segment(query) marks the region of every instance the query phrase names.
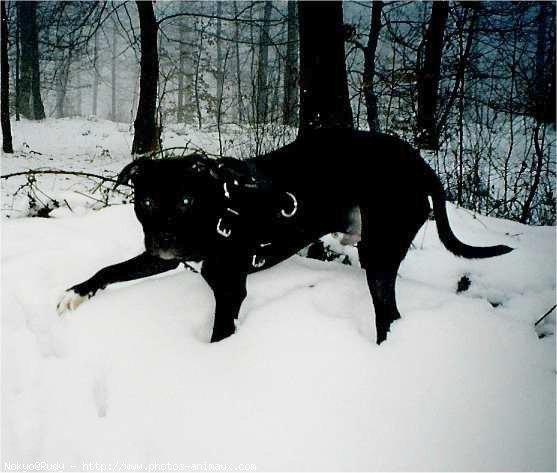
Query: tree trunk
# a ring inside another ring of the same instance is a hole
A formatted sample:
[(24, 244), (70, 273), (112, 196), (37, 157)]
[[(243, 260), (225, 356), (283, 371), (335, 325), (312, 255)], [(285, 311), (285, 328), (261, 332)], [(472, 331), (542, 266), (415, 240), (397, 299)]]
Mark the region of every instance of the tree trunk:
[(337, 1), (306, 1), (298, 3), (299, 17), (300, 57), (300, 134), (309, 129), (320, 128), (353, 128), (352, 112), (349, 99), (344, 47), (345, 29), (343, 25), (342, 3)]
[(159, 142), (160, 132), (156, 122), (156, 107), (159, 66), (157, 43), (157, 31), (158, 27), (153, 9), (153, 5), (150, 1), (146, 2), (138, 0), (136, 3), (139, 15), (140, 27), (141, 61), (140, 96), (136, 118), (134, 123), (135, 131), (132, 149), (132, 155), (137, 156), (155, 152), (159, 149)]
[(33, 116), (35, 120), (40, 120), (45, 118), (45, 113), (40, 91), (41, 86), (40, 79), (39, 49), (38, 36), (38, 31), (36, 23), (36, 2), (32, 2), (34, 5), (32, 45), (32, 104)]
[(20, 121), (20, 26), (19, 28), (20, 22), (16, 20), (16, 37), (15, 41), (16, 45), (16, 60), (15, 83), (15, 109), (16, 121)]
[(535, 156), (534, 178), (521, 212), (520, 222), (525, 224), (528, 223), (531, 217), (532, 206), (539, 186), (541, 174), (543, 167), (543, 151), (540, 142), (539, 136), (542, 125), (539, 121), (535, 127), (533, 136)]
[(298, 28), (297, 21), (296, 2), (288, 2), (288, 15), (287, 22), (288, 26), (287, 33), (287, 43), (284, 78), (283, 124), (292, 127), (297, 125), (298, 83)]
[(57, 69), (55, 77), (56, 87), (56, 95), (55, 118), (62, 118), (64, 115), (64, 74), (65, 64), (63, 59), (61, 63), (59, 63)]
[[(244, 123), (244, 107), (242, 93), (241, 76), (240, 53), (240, 44), (239, 23), (237, 20), (234, 24), (234, 33), (235, 51), (236, 73), (236, 81), (237, 109), (237, 116), (238, 124)], [(234, 0), (234, 14), (236, 18), (238, 14), (238, 2)]]
[[(534, 89), (534, 117), (538, 123), (555, 123), (555, 111), (554, 107), (555, 99), (551, 94), (555, 89), (554, 78), (555, 80), (555, 47), (554, 40), (549, 43), (553, 46), (548, 48), (547, 39), (548, 34), (547, 27), (550, 19), (553, 26), (555, 7), (551, 2), (540, 2), (537, 20), (537, 37), (535, 66)], [(553, 66), (553, 70), (549, 70)]]
[(132, 101), (132, 105), (130, 111), (130, 120), (137, 112), (137, 108), (140, 92), (140, 85), (141, 69), (140, 65), (136, 65), (138, 66), (134, 68), (133, 92)]
[(114, 21), (112, 27), (112, 46), (111, 69), (111, 121), (117, 121), (117, 69), (116, 65), (117, 61), (117, 28), (116, 21)]
[(259, 42), (258, 68), (257, 71), (257, 95), (256, 118), (256, 123), (263, 123), (267, 121), (268, 105), (268, 52), (270, 41), (269, 34), (271, 11), (272, 13), (272, 2), (268, 0), (264, 4), (263, 24), (261, 28)]
[(379, 131), (377, 100), (374, 90), (375, 60), (376, 52), (381, 25), (381, 14), (384, 2), (375, 0), (372, 4), (372, 10), (370, 32), (367, 45), (364, 51), (363, 89), (364, 98), (367, 111), (367, 120), (370, 131)]
[(96, 116), (97, 115), (98, 99), (99, 78), (99, 74), (98, 67), (99, 67), (98, 60), (99, 43), (98, 36), (98, 32), (96, 32), (94, 39), (94, 48), (93, 71), (94, 76), (93, 79), (92, 104), (92, 114)]
[(82, 116), (82, 92), (83, 88), (81, 82), (81, 73), (78, 69), (75, 74), (75, 86), (77, 90), (76, 105), (76, 113), (78, 116)]
[(8, 51), (8, 35), (7, 18), (5, 2), (1, 2), (1, 35), (0, 42), (1, 56), (0, 63), (1, 75), (0, 79), (1, 83), (1, 89), (0, 93), (1, 99), (0, 110), (2, 134), (2, 148), (4, 153), (13, 153), (13, 148), (10, 122), (9, 99), (9, 74)]
[(179, 49), (179, 58), (178, 81), (177, 113), (177, 122), (182, 123), (184, 119), (184, 95), (185, 57), (186, 53), (185, 44), (185, 27), (182, 25), (180, 25), (179, 42), (180, 40)]
[[(192, 86), (192, 66), (190, 58), (188, 54), (188, 46), (191, 50), (192, 44), (192, 30), (189, 21), (187, 17), (183, 17), (178, 27), (179, 31), (179, 46), (178, 85), (177, 108), (177, 119), (178, 123), (190, 123), (192, 119), (192, 106), (191, 102)], [(188, 14), (188, 6), (186, 2), (180, 2), (180, 13)]]
[(216, 76), (216, 121), (220, 126), (221, 120), (221, 113), (223, 96), (224, 78), (224, 60), (222, 50), (222, 8), (223, 2), (218, 1), (216, 15), (217, 15), (216, 36), (217, 61)]
[(18, 105), (19, 112), (26, 118), (32, 118), (30, 105), (31, 99), (32, 63), (31, 30), (33, 29), (29, 22), (34, 21), (33, 8), (32, 9), (33, 2), (16, 2), (17, 14), (17, 18), (20, 34), (21, 55), (20, 64), (19, 98)]
[(202, 128), (202, 117), (201, 106), (200, 87), (199, 85), (201, 73), (200, 71), (201, 65), (201, 59), (203, 50), (204, 32), (204, 28), (202, 25), (199, 30), (199, 34), (198, 47), (196, 57), (195, 67), (194, 86), (194, 95), (196, 107), (196, 111), (199, 130)]
[(56, 118), (63, 118), (65, 115), (65, 106), (70, 69), (71, 65), (72, 55), (72, 51), (69, 49), (68, 56), (63, 58), (61, 63), (59, 65), (57, 73), (56, 92), (56, 112), (55, 114)]
[[(473, 42), (476, 35), (476, 26), (479, 16), (481, 5), (480, 3), (470, 2), (466, 4), (467, 9), (464, 20), (465, 23), (468, 11), (472, 9), (472, 15), (469, 24), (469, 30), (465, 47), (463, 53), (461, 49), (459, 56), (459, 60), (457, 68), (455, 81), (452, 92), (447, 101), (445, 108), (443, 112), (437, 121), (436, 125), (437, 129), (437, 136), (439, 136), (448, 119), (449, 114), (460, 90), (461, 94), (464, 87), (465, 72), (469, 64), (469, 60)], [(459, 38), (462, 42), (462, 33)]]
[(425, 34), (424, 43), (425, 48), (423, 64), (419, 66), (417, 77), (418, 84), (417, 135), (417, 143), (424, 149), (438, 150), (439, 139), (436, 121), (438, 98), (438, 88), (440, 77), (440, 71), (444, 31), (449, 9), (449, 3), (441, 0), (432, 3), (432, 11), (429, 25)]
[(16, 2), (17, 8), (21, 45), (21, 72), (19, 106), (21, 114), (28, 118), (37, 120), (45, 118), (44, 108), (40, 93), (40, 75), (38, 41), (38, 33), (36, 21), (36, 13), (37, 3), (34, 1)]
[(276, 76), (269, 78), (269, 84), (276, 84), (272, 90), (272, 95), (270, 99), (270, 106), (268, 107), (267, 120), (273, 122), (278, 122), (282, 113), (280, 109), (279, 102), (279, 95), (281, 91), (279, 84), (281, 83), (282, 69), (282, 59), (277, 55), (275, 62), (273, 66), (273, 71), (276, 71)]

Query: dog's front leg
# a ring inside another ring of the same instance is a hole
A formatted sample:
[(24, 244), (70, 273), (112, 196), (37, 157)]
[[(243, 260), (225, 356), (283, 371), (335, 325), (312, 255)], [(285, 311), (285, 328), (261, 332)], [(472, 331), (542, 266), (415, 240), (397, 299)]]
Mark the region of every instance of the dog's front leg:
[(217, 342), (231, 335), (235, 332), (235, 321), (238, 316), (241, 305), (247, 294), (246, 286), (247, 272), (242, 266), (232, 261), (209, 261), (204, 262), (201, 273), (213, 291), (216, 303), (214, 324), (211, 338), (211, 342)]
[(69, 310), (74, 310), (84, 301), (94, 296), (97, 291), (103, 289), (110, 284), (138, 279), (175, 269), (180, 262), (176, 260), (164, 260), (145, 252), (129, 260), (113, 265), (104, 268), (97, 272), (93, 277), (66, 290), (60, 298), (57, 306), (57, 310), (60, 315)]

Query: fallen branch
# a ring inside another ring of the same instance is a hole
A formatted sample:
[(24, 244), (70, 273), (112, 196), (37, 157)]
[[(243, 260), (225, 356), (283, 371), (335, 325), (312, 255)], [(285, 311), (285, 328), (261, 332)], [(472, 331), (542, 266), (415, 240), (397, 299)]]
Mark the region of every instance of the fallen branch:
[(557, 306), (557, 304), (555, 305), (554, 305), (541, 317), (535, 322), (534, 326), (536, 326), (546, 318)]
[(44, 170), (31, 170), (31, 169), (27, 171), (22, 171), (14, 173), (6, 174), (0, 176), (1, 179), (6, 179), (19, 176), (27, 176), (41, 174), (67, 175), (71, 175), (75, 176), (91, 178), (95, 179), (99, 179), (103, 181), (107, 181), (116, 183), (118, 181), (114, 178), (85, 172), (73, 171), (66, 171), (50, 169)]

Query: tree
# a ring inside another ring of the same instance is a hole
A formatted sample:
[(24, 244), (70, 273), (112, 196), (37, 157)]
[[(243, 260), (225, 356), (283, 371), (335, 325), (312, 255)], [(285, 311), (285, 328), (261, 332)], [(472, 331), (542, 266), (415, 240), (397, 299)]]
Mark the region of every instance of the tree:
[[(353, 37), (347, 38), (352, 43), (363, 52), (364, 60), (362, 79), (362, 90), (367, 112), (367, 118), (368, 126), (370, 131), (379, 131), (377, 103), (377, 97), (374, 91), (375, 65), (376, 53), (381, 26), (381, 15), (384, 4), (383, 0), (372, 1), (372, 7), (370, 29), (367, 45), (365, 46)], [(355, 31), (350, 33), (354, 35)]]
[(269, 90), (268, 79), (268, 51), (270, 43), (269, 31), (270, 25), (270, 20), (272, 9), (272, 1), (266, 0), (264, 5), (263, 22), (260, 32), (259, 49), (257, 76), (257, 92), (256, 123), (263, 123), (267, 121), (268, 103), (268, 94)]
[(21, 74), (18, 109), (26, 118), (39, 120), (45, 118), (44, 106), (41, 98), (40, 87), (39, 51), (38, 38), (38, 31), (36, 19), (37, 1), (27, 1), (25, 2), (17, 2), (17, 10), (21, 47)]
[[(179, 30), (178, 63), (178, 85), (177, 108), (177, 121), (180, 123), (191, 123), (193, 117), (191, 100), (192, 94), (192, 80), (193, 75), (191, 70), (192, 66), (191, 56), (191, 52), (188, 52), (188, 45), (191, 49), (192, 41), (192, 28), (190, 23), (182, 19), (178, 26)], [(186, 12), (187, 3), (181, 1), (180, 6), (180, 12)]]
[[(533, 168), (533, 179), (527, 196), (523, 204), (520, 220), (521, 223), (527, 223), (530, 218), (534, 199), (538, 190), (544, 162), (544, 157), (541, 143), (540, 134), (543, 123), (555, 123), (555, 110), (548, 107), (551, 103), (551, 98), (548, 96), (552, 86), (554, 90), (555, 85), (551, 86), (548, 81), (554, 78), (555, 72), (548, 71), (548, 68), (554, 65), (555, 58), (548, 58), (546, 52), (546, 45), (547, 27), (550, 5), (540, 1), (537, 22), (534, 82), (533, 86), (534, 92), (533, 102), (534, 110), (534, 116), (536, 123), (533, 133), (533, 138), (535, 154), (536, 159)], [(552, 53), (553, 57), (555, 53), (555, 46), (553, 42)]]
[(4, 153), (13, 153), (13, 148), (10, 122), (9, 101), (9, 75), (8, 52), (8, 36), (7, 17), (5, 5), (5, 2), (1, 2), (1, 43), (0, 47), (1, 51), (1, 79), (1, 111), (0, 109), (3, 144), (2, 148)]
[(417, 131), (417, 142), (422, 148), (435, 150), (439, 148), (439, 140), (436, 119), (438, 100), (438, 87), (440, 79), (440, 74), (444, 31), (449, 9), (449, 3), (444, 1), (438, 1), (432, 3), (432, 11), (430, 21), (425, 35), (424, 42), (423, 64), (419, 65), (417, 76), (418, 88)]
[(546, 123), (555, 123), (555, 54), (555, 39), (551, 43), (551, 47), (548, 48), (547, 40), (548, 32), (548, 23), (555, 24), (555, 5), (551, 3), (540, 2), (537, 18), (535, 69), (533, 83), (533, 115), (537, 122)]
[(97, 115), (98, 99), (98, 94), (100, 78), (99, 66), (99, 44), (98, 33), (94, 33), (94, 41), (93, 64), (93, 72), (94, 76), (93, 78), (92, 101), (92, 114), (96, 116)]
[(215, 109), (215, 115), (217, 126), (219, 130), (223, 119), (224, 83), (225, 81), (227, 62), (229, 53), (229, 47), (227, 46), (225, 51), (223, 51), (223, 23), (222, 19), (223, 15), (223, 6), (224, 2), (216, 2), (216, 51), (217, 49), (216, 67), (214, 72), (216, 83), (216, 93), (215, 100), (216, 104)]
[(363, 87), (364, 97), (367, 110), (367, 120), (370, 131), (379, 131), (377, 104), (377, 98), (374, 91), (375, 59), (379, 35), (381, 27), (381, 13), (383, 8), (384, 2), (380, 1), (373, 2), (371, 19), (370, 32), (368, 41), (364, 56)]
[(112, 26), (112, 44), (111, 67), (111, 121), (117, 121), (117, 50), (118, 44), (117, 27), (116, 20), (114, 20)]
[(137, 156), (153, 153), (159, 149), (160, 130), (156, 121), (156, 108), (159, 67), (157, 43), (157, 31), (158, 27), (153, 9), (152, 1), (143, 1), (137, 0), (136, 3), (139, 15), (140, 27), (140, 38), (141, 52), (140, 95), (136, 118), (134, 124), (135, 132), (132, 147), (132, 155)]
[[(242, 92), (242, 81), (240, 57), (240, 36), (239, 23), (237, 20), (234, 24), (234, 32), (235, 54), (236, 82), (236, 92), (237, 112), (237, 116), (238, 124), (244, 123), (244, 106)], [(234, 14), (237, 18), (239, 13), (238, 8), (238, 2), (234, 0), (233, 4), (234, 8)]]
[(353, 128), (352, 112), (349, 99), (344, 47), (345, 33), (343, 22), (342, 2), (334, 1), (327, 2), (315, 1), (298, 3), (299, 15), (300, 61), (300, 117), (299, 134), (304, 133), (307, 129), (320, 128)]
[(63, 55), (58, 67), (56, 79), (56, 118), (61, 118), (65, 116), (65, 106), (68, 84), (69, 83), (70, 71), (72, 60), (72, 50), (70, 49), (67, 55)]
[(296, 2), (288, 2), (287, 31), (287, 42), (284, 77), (284, 91), (283, 114), (283, 124), (289, 126), (295, 126), (297, 122), (298, 83), (298, 31), (296, 7)]

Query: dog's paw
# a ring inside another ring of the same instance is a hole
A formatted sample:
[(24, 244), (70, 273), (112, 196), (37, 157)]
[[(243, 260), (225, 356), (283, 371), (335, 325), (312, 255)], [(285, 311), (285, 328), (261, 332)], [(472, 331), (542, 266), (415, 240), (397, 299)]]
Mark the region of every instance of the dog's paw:
[(61, 316), (67, 311), (74, 310), (86, 300), (91, 297), (88, 295), (82, 296), (75, 292), (75, 291), (71, 289), (66, 291), (65, 291), (59, 299), (56, 307), (58, 315)]

